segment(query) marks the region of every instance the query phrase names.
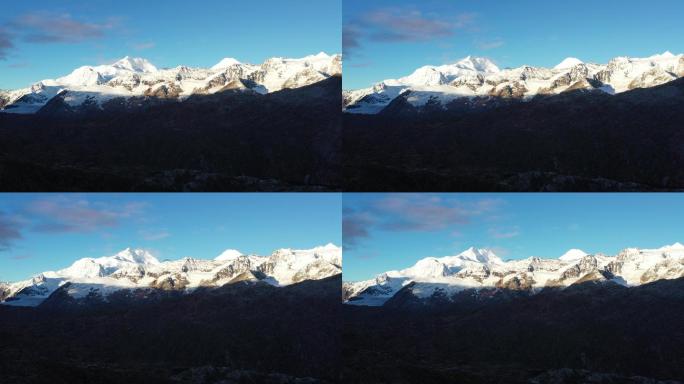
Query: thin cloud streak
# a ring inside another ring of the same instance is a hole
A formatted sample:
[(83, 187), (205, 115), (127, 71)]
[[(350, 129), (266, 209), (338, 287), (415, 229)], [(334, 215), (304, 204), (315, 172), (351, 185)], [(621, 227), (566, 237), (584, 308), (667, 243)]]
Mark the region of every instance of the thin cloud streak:
[(488, 233), (492, 238), (497, 239), (508, 239), (516, 237), (520, 235), (520, 231), (518, 227), (514, 227), (507, 230), (503, 230), (495, 228), (493, 228), (489, 229)]
[(163, 230), (159, 231), (141, 230), (137, 232), (139, 233), (138, 234), (143, 240), (150, 241), (156, 241), (164, 239), (169, 237), (172, 235), (167, 231)]
[(134, 49), (139, 51), (151, 49), (155, 47), (157, 45), (153, 42), (145, 42), (141, 43), (137, 43), (132, 45), (132, 46)]
[(505, 44), (503, 40), (499, 39), (491, 41), (478, 42), (476, 43), (477, 47), (478, 48), (482, 50), (489, 50), (499, 48), (503, 46)]

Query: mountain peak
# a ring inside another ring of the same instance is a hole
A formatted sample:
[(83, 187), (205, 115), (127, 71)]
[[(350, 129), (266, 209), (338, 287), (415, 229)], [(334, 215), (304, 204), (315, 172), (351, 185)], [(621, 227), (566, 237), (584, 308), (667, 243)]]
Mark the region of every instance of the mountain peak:
[(220, 69), (227, 68), (234, 65), (238, 65), (242, 64), (241, 62), (236, 59), (231, 57), (226, 57), (228, 58), (223, 58), (220, 62), (213, 66), (211, 69), (216, 70)]
[(587, 253), (579, 249), (571, 249), (566, 252), (566, 253), (562, 255), (559, 259), (563, 261), (573, 261), (578, 260), (588, 255)]
[(488, 58), (478, 57), (473, 56), (469, 55), (455, 63), (455, 65), (464, 69), (467, 69), (479, 72), (492, 73), (496, 73), (501, 71), (496, 64)]
[(488, 264), (491, 263), (499, 263), (503, 261), (491, 250), (486, 248), (479, 249), (472, 246), (458, 255), (456, 256), (462, 259)]
[(308, 56), (305, 58), (316, 59), (327, 59), (331, 57), (331, 56), (326, 53), (322, 51), (317, 54)]
[(115, 259), (126, 262), (135, 263), (135, 264), (152, 265), (160, 264), (156, 257), (153, 256), (149, 251), (142, 249), (127, 247), (127, 248), (119, 252), (113, 256), (101, 258), (99, 259)]
[(684, 250), (684, 245), (678, 242), (675, 243), (671, 245), (667, 245), (660, 248), (660, 250), (667, 251), (678, 250), (676, 251), (683, 250)]
[(671, 52), (668, 50), (661, 54), (657, 54), (650, 57), (650, 59), (670, 59), (675, 57), (675, 55)]
[(556, 69), (564, 69), (571, 68), (575, 66), (580, 64), (584, 64), (584, 62), (576, 58), (573, 57), (569, 57), (565, 59), (560, 63), (553, 68)]
[(214, 259), (216, 261), (230, 261), (244, 255), (241, 252), (235, 249), (227, 249)]
[(158, 69), (151, 63), (147, 60), (143, 58), (133, 58), (129, 56), (125, 56), (125, 57), (119, 60), (112, 64), (112, 67), (131, 71), (141, 73), (145, 73), (156, 72)]

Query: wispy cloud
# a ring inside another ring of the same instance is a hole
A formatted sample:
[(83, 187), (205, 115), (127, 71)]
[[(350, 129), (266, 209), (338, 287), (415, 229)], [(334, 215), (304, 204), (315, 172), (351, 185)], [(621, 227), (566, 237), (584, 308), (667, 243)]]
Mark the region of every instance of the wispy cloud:
[(343, 214), (343, 241), (346, 248), (357, 246), (359, 242), (372, 236), (373, 232), (378, 230), (396, 232), (427, 232), (449, 230), (451, 234), (459, 232), (454, 228), (468, 224), (476, 217), (493, 214), (501, 204), (502, 200), (490, 199), (464, 202), (457, 199), (446, 199), (436, 195), (416, 194), (395, 194), (382, 198), (364, 206), (355, 208), (345, 207)]
[(134, 48), (134, 49), (139, 51), (151, 49), (155, 47), (157, 45), (153, 42), (144, 42), (140, 43), (136, 43), (131, 46)]
[(127, 203), (121, 206), (111, 206), (100, 203), (92, 203), (85, 199), (76, 199), (68, 197), (58, 197), (54, 198), (31, 201), (26, 208), (26, 212), (33, 223), (32, 230), (39, 232), (54, 233), (77, 233), (90, 232), (118, 226), (121, 220), (141, 214), (145, 205), (141, 203)]
[(0, 212), (0, 251), (4, 251), (9, 250), (15, 241), (21, 239), (22, 235), (20, 231), (21, 223), (9, 216), (2, 212)]
[(505, 43), (502, 39), (494, 39), (496, 40), (486, 41), (476, 41), (476, 45), (478, 49), (485, 50), (489, 50), (498, 48), (502, 47)]
[(138, 230), (138, 235), (143, 239), (149, 241), (155, 241), (164, 239), (170, 237), (171, 235), (168, 231), (164, 230), (153, 231), (151, 230), (140, 230), (139, 232)]
[(20, 260), (24, 260), (32, 258), (32, 255), (30, 254), (19, 254), (17, 255), (11, 256), (10, 259), (20, 261)]
[(428, 41), (447, 38), (454, 36), (458, 30), (470, 28), (475, 24), (477, 15), (473, 13), (463, 13), (453, 16), (425, 14), (418, 10), (407, 8), (396, 7), (377, 9), (360, 15), (356, 18), (346, 21), (343, 27), (343, 51), (346, 56), (354, 55), (362, 46), (365, 40), (390, 43), (403, 42), (413, 42)]
[(516, 237), (520, 235), (520, 230), (518, 226), (506, 229), (496, 228), (489, 228), (488, 233), (493, 239), (508, 239)]
[(6, 66), (9, 68), (26, 68), (30, 67), (30, 63), (25, 61), (21, 62), (13, 63)]

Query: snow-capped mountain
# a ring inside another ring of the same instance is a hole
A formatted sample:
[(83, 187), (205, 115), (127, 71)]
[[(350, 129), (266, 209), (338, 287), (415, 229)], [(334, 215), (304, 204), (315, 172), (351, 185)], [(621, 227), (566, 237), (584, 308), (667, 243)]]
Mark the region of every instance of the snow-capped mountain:
[(344, 111), (352, 113), (367, 114), (379, 113), (393, 101), (400, 97), (415, 107), (422, 107), (429, 103), (444, 107), (451, 102), (461, 99), (478, 101), (476, 105), (502, 99), (526, 100), (538, 95), (553, 95), (575, 90), (601, 91), (610, 94), (615, 94), (638, 88), (647, 88), (663, 84), (684, 76), (684, 54), (674, 55), (668, 52), (645, 58), (616, 57), (607, 64), (585, 63), (576, 58), (567, 58), (553, 68), (524, 66), (512, 69), (500, 69), (491, 61), (485, 58), (468, 57), (453, 64), (438, 66), (423, 66), (410, 75), (402, 78), (385, 80), (369, 88), (343, 92)]
[(63, 77), (40, 81), (24, 89), (0, 92), (0, 110), (9, 113), (35, 113), (59, 94), (70, 107), (91, 106), (101, 107), (108, 101), (119, 98), (142, 97), (151, 97), (180, 100), (196, 94), (210, 94), (230, 90), (250, 91), (265, 94), (288, 88), (297, 88), (315, 83), (332, 76), (341, 74), (341, 55), (329, 55), (323, 52), (297, 59), (285, 58), (271, 58), (259, 65), (243, 63), (233, 58), (225, 58), (211, 68), (193, 68), (182, 66), (166, 69), (159, 69), (146, 59), (126, 57), (110, 65), (84, 66)]
[(408, 288), (413, 295), (423, 299), (438, 295), (448, 297), (465, 290), (499, 289), (520, 290), (535, 293), (546, 287), (564, 288), (576, 284), (587, 282), (611, 282), (626, 286), (634, 286), (662, 279), (672, 279), (684, 277), (684, 245), (678, 243), (656, 249), (627, 248), (614, 256), (599, 254), (591, 255), (574, 248), (557, 259), (546, 259), (535, 257), (504, 262), (490, 250), (471, 248), (457, 255), (438, 258), (430, 257), (419, 260), (414, 266), (398, 271), (388, 271), (368, 281), (344, 283), (344, 297), (348, 304), (376, 306), (382, 305), (401, 290)]
[(161, 262), (146, 250), (128, 248), (114, 255), (97, 258), (84, 258), (61, 270), (44, 272), (27, 280), (9, 284), (0, 282), (0, 302), (7, 305), (24, 306), (35, 306), (40, 304), (62, 286), (71, 297), (78, 299), (94, 295), (105, 298), (112, 293), (124, 289), (154, 289), (188, 291), (201, 287), (218, 287), (228, 284), (244, 281), (260, 281), (276, 286), (284, 286), (307, 280), (317, 280), (336, 275), (341, 273), (341, 248), (331, 244), (306, 250), (278, 249), (271, 256), (244, 255), (236, 250), (227, 250), (213, 260), (186, 258), (179, 260)]

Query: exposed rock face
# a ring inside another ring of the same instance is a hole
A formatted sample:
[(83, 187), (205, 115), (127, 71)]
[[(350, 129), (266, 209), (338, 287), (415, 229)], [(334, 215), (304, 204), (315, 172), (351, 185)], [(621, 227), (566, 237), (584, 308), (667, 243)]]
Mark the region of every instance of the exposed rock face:
[(165, 99), (169, 98), (174, 99), (178, 98), (183, 89), (175, 85), (169, 85), (163, 84), (157, 87), (152, 87), (145, 91), (144, 96), (151, 97), (155, 97)]
[(10, 294), (10, 288), (9, 284), (1, 282), (0, 283), (0, 302), (5, 300), (4, 299)]

